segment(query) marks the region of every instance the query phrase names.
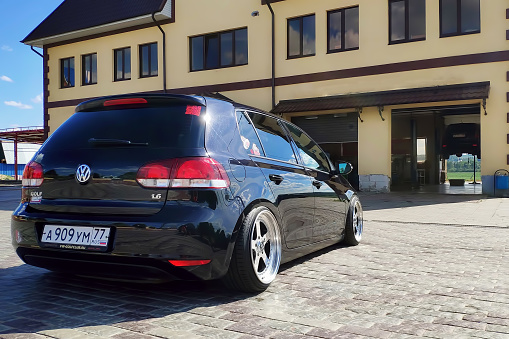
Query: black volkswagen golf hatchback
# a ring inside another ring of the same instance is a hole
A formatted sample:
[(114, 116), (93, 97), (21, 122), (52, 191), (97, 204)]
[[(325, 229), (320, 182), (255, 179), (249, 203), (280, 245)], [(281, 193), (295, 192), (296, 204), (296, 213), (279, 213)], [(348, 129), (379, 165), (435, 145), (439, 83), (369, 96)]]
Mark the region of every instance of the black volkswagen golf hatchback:
[(229, 288), (253, 292), (265, 290), (276, 277), (280, 264), (341, 241), (348, 245), (357, 245), (361, 239), (363, 224), (361, 204), (351, 185), (341, 176), (351, 171), (351, 164), (344, 163), (335, 168), (321, 148), (302, 130), (277, 116), (231, 102), (200, 96), (168, 95), (124, 95), (91, 100), (78, 105), (73, 115), (55, 131), (25, 168), (21, 203), (12, 216), (12, 240), (17, 253), (26, 264), (78, 275), (123, 280), (165, 281), (176, 279), (222, 279)]

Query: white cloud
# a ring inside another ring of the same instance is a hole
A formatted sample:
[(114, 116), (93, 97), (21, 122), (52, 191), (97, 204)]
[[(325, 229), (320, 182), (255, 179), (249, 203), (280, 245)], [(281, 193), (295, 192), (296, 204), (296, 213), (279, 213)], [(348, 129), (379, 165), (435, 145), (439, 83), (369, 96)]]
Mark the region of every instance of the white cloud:
[(41, 94), (36, 96), (36, 97), (31, 99), (32, 102), (38, 104), (42, 103), (43, 99), (43, 95), (41, 92)]
[(1, 50), (9, 52), (12, 52), (13, 50), (10, 46), (4, 45), (1, 47)]
[(23, 104), (21, 102), (9, 101), (5, 101), (4, 104), (10, 106), (16, 107), (22, 109), (32, 109), (33, 107), (29, 105)]
[(14, 81), (10, 78), (4, 75), (2, 75), (1, 77), (0, 75), (0, 80), (8, 82), (12, 82)]

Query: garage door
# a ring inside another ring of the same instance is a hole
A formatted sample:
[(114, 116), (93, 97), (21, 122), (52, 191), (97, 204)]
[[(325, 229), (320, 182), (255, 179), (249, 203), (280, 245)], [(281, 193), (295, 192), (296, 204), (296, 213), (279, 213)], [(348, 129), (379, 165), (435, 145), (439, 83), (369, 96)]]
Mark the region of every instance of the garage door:
[(318, 143), (358, 142), (358, 117), (357, 113), (341, 113), (337, 114), (322, 115), (299, 117), (294, 117), (290, 120), (305, 131)]

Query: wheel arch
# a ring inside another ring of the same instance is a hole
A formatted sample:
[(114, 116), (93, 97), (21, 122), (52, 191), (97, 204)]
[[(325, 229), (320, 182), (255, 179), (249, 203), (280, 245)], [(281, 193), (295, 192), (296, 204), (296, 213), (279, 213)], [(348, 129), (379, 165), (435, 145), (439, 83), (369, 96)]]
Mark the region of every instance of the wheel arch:
[[(261, 198), (252, 201), (248, 204), (240, 214), (235, 225), (234, 229), (232, 233), (231, 239), (227, 249), (224, 266), (227, 270), (230, 264), (233, 253), (237, 239), (238, 232), (248, 214), (254, 209), (261, 206), (267, 207), (275, 217), (278, 224), (280, 228), (280, 232), (282, 240), (282, 243), (285, 243), (283, 233), (281, 227), (281, 217), (278, 208), (269, 200), (265, 198)], [(226, 274), (226, 270), (224, 273)]]

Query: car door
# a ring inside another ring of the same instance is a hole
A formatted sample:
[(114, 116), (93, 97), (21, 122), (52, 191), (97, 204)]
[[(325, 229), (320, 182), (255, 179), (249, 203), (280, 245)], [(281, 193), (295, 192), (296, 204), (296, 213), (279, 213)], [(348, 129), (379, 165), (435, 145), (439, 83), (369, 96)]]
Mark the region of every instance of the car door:
[(297, 127), (286, 122), (284, 124), (295, 144), (299, 156), (299, 160), (303, 165), (311, 177), (314, 192), (315, 200), (314, 223), (313, 228), (313, 241), (316, 242), (337, 237), (342, 234), (346, 220), (346, 216), (348, 205), (348, 200), (345, 193), (349, 189), (334, 179), (334, 175), (331, 174), (331, 165), (329, 159), (320, 147), (305, 133)]
[(269, 185), (276, 199), (276, 203), (282, 219), (282, 230), (285, 242), (288, 248), (294, 248), (306, 245), (312, 242), (313, 238), (314, 208), (314, 194), (311, 177), (303, 166), (297, 163), (297, 159), (287, 135), (277, 118), (258, 113), (249, 112), (248, 114), (262, 145), (258, 146), (251, 140), (243, 140), (244, 146), (252, 155), (251, 157), (262, 170)]

